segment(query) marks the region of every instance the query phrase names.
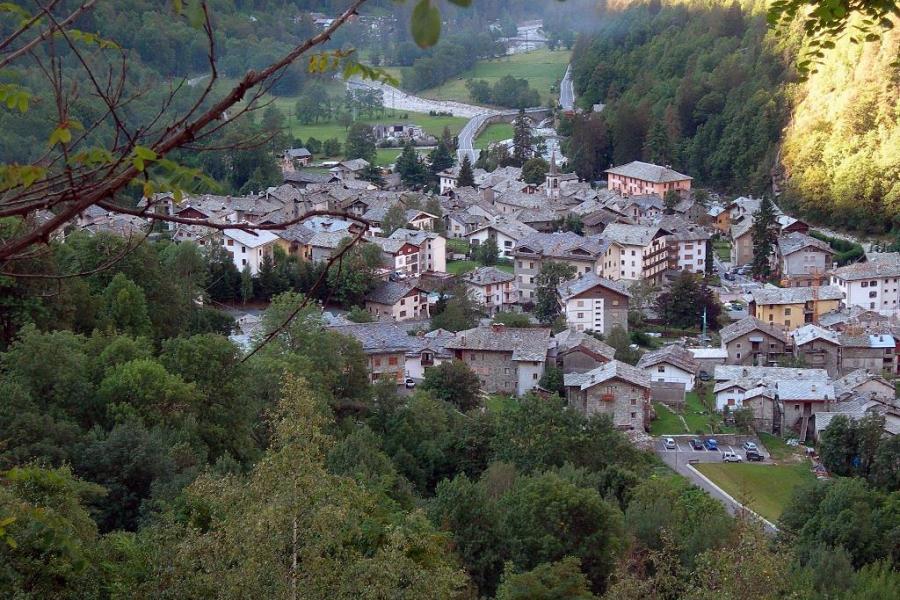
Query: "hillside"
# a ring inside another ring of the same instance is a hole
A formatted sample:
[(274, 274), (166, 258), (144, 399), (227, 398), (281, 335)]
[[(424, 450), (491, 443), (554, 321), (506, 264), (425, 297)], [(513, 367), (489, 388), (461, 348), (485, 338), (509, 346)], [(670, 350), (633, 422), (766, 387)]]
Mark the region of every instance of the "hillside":
[(894, 33), (880, 43), (855, 46), (843, 39), (825, 54), (822, 67), (805, 82), (799, 82), (790, 63), (798, 51), (794, 35), (777, 35), (765, 25), (764, 4), (689, 1), (633, 5), (604, 15), (599, 31), (579, 39), (574, 51), (575, 83), (582, 105), (606, 102), (604, 116), (611, 132), (614, 163), (640, 159), (670, 164), (693, 175), (698, 183), (731, 193), (761, 193), (771, 189), (773, 172), (785, 202), (815, 220), (871, 231), (891, 229), (900, 215), (898, 180), (900, 99), (897, 74), (889, 76), (900, 38)]

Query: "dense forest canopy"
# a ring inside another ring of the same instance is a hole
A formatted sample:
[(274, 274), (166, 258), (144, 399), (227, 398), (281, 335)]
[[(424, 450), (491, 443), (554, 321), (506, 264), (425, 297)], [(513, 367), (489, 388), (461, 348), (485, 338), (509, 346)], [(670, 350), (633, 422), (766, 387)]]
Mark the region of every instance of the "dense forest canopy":
[(801, 81), (793, 66), (802, 46), (798, 27), (778, 34), (766, 25), (764, 3), (691, 1), (683, 2), (648, 2), (605, 12), (598, 32), (579, 37), (573, 60), (576, 86), (583, 106), (606, 103), (602, 116), (611, 131), (612, 161), (617, 164), (637, 159), (672, 165), (707, 185), (732, 193), (762, 193), (773, 188), (786, 193), (785, 202), (811, 218), (876, 232), (892, 229), (900, 218), (897, 196), (900, 187), (900, 86), (896, 61), (900, 47), (900, 36), (894, 31), (867, 45), (854, 43), (845, 35), (823, 49), (824, 59), (807, 81)]

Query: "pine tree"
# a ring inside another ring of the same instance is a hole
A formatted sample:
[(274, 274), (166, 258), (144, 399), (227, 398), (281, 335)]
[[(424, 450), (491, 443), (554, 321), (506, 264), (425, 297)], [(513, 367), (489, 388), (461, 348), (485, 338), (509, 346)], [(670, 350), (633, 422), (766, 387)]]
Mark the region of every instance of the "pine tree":
[(455, 163), (455, 160), (450, 151), (449, 147), (441, 140), (433, 151), (429, 154), (430, 170), (432, 176), (436, 176), (440, 172), (453, 167)]
[(442, 132), (440, 141), (450, 150), (452, 151), (457, 149), (457, 138), (453, 136), (448, 126), (445, 126)]
[(518, 114), (513, 124), (514, 128), (513, 145), (513, 157), (515, 165), (520, 167), (534, 155), (534, 142), (524, 109), (520, 109)]
[(457, 187), (474, 187), (474, 176), (471, 161), (468, 154), (466, 154), (462, 161), (457, 181)]
[(643, 150), (644, 157), (650, 162), (660, 165), (671, 163), (672, 151), (666, 128), (662, 121), (656, 121), (651, 128), (646, 139)]
[(401, 154), (396, 161), (396, 170), (399, 174), (403, 183), (410, 186), (420, 186), (426, 184), (427, 173), (424, 165), (418, 156), (411, 142), (407, 142)]
[(777, 238), (778, 232), (775, 207), (770, 198), (764, 197), (761, 202), (760, 207), (753, 215), (754, 220), (751, 231), (753, 247), (752, 274), (759, 279), (768, 279), (772, 274), (770, 259)]
[(244, 266), (241, 272), (240, 281), (240, 292), (242, 301), (244, 304), (253, 298), (254, 283), (252, 275), (248, 264)]

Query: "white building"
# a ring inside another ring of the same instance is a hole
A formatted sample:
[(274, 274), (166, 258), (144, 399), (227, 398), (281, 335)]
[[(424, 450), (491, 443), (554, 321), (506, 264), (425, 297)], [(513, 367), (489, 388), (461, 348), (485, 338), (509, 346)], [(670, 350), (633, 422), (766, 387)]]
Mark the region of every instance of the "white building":
[(659, 382), (683, 384), (685, 392), (693, 391), (696, 376), (700, 369), (699, 363), (694, 359), (692, 354), (682, 346), (676, 345), (669, 345), (654, 351), (643, 354), (636, 366), (643, 371), (651, 382)]
[(839, 287), (844, 294), (844, 303), (849, 306), (856, 306), (888, 316), (900, 315), (900, 283), (900, 253), (887, 253), (871, 257), (867, 262), (851, 264), (835, 269), (831, 276), (831, 285)]
[(465, 274), (462, 279), (466, 287), (471, 293), (475, 302), (490, 314), (508, 309), (519, 300), (519, 293), (515, 275), (500, 270), (495, 267), (480, 267)]
[(819, 382), (821, 388), (828, 386), (832, 391), (831, 399), (834, 399), (833, 389), (827, 372), (823, 369), (808, 369), (730, 365), (717, 365), (714, 370), (716, 410), (723, 411), (727, 407), (732, 410), (742, 408), (746, 391), (771, 383), (772, 387), (777, 389), (778, 382)]
[(668, 268), (668, 245), (665, 237), (672, 232), (656, 226), (630, 225), (612, 222), (603, 232), (603, 237), (612, 243), (603, 262), (603, 275), (611, 280), (636, 280), (645, 279), (653, 281), (660, 280), (664, 271)]
[(586, 273), (575, 279), (561, 284), (557, 289), (558, 300), (568, 328), (578, 331), (593, 331), (603, 334), (609, 333), (614, 327), (619, 326), (627, 331), (627, 319), (630, 294), (624, 285), (601, 277), (593, 273)]
[(418, 247), (418, 266), (421, 272), (446, 272), (446, 238), (432, 231), (420, 230), (413, 230), (401, 228), (393, 232), (389, 238), (409, 243)]
[(275, 244), (279, 237), (273, 233), (266, 230), (246, 231), (238, 229), (225, 229), (223, 233), (223, 246), (232, 256), (235, 265), (238, 270), (243, 270), (245, 266), (249, 267), (250, 272), (253, 276), (258, 274), (266, 256), (272, 257)]
[(493, 222), (477, 229), (467, 236), (469, 241), (472, 246), (483, 244), (490, 239), (496, 242), (500, 258), (512, 258), (512, 253), (519, 240), (538, 232), (530, 226), (508, 217), (499, 217)]

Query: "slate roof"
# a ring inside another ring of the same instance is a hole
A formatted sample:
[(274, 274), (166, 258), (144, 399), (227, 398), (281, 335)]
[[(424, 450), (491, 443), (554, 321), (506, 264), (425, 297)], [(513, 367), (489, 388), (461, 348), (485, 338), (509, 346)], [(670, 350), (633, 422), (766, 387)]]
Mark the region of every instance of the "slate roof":
[(537, 231), (529, 226), (514, 219), (507, 217), (498, 217), (497, 219), (478, 228), (472, 231), (469, 236), (486, 229), (493, 229), (517, 241), (530, 235), (537, 233)]
[(675, 344), (671, 344), (642, 355), (636, 366), (643, 369), (664, 363), (672, 365), (691, 374), (696, 374), (699, 370), (700, 366), (691, 353), (682, 346)]
[(345, 231), (323, 232), (316, 232), (308, 241), (307, 244), (311, 246), (323, 248), (337, 248), (344, 239), (352, 236)]
[(287, 241), (305, 244), (309, 242), (316, 233), (315, 231), (306, 226), (301, 223), (296, 223), (283, 230), (277, 232), (278, 236)]
[(744, 395), (745, 399), (760, 395), (765, 395), (771, 398), (778, 397), (780, 401), (819, 400), (832, 400), (836, 399), (834, 387), (828, 380), (781, 380), (771, 379), (766, 381), (762, 385), (753, 387), (745, 391)]
[(307, 148), (291, 148), (285, 151), (285, 153), (289, 158), (305, 158), (313, 156)]
[[(657, 226), (631, 225), (619, 223), (610, 223), (603, 232), (603, 237), (607, 239), (621, 244), (645, 247), (650, 244), (661, 229)], [(669, 232), (661, 230), (665, 233)]]
[(673, 182), (688, 180), (692, 180), (692, 177), (677, 172), (669, 168), (639, 161), (633, 161), (624, 165), (612, 168), (605, 171), (606, 173), (618, 175), (656, 183)]
[(621, 283), (601, 277), (594, 272), (584, 274), (577, 278), (563, 283), (557, 288), (557, 292), (562, 299), (566, 300), (578, 295), (599, 285), (618, 293), (627, 297), (631, 297), (630, 291)]
[(252, 248), (260, 247), (273, 242), (279, 237), (270, 231), (266, 230), (246, 231), (238, 229), (225, 229), (222, 234), (233, 239), (243, 245)]
[[(751, 293), (754, 302), (758, 305), (800, 304), (813, 301), (815, 289), (813, 287), (771, 288), (752, 289)], [(819, 300), (840, 300), (844, 298), (844, 293), (837, 286), (819, 286), (817, 295)]]
[(714, 369), (713, 378), (717, 381), (752, 380), (760, 380), (768, 377), (780, 380), (829, 380), (827, 373), (824, 369), (807, 369), (780, 367), (767, 367), (732, 365), (716, 365)]
[(557, 353), (565, 353), (577, 348), (582, 347), (599, 355), (609, 360), (613, 360), (615, 353), (615, 349), (604, 342), (582, 331), (578, 331), (571, 329), (567, 329), (553, 336), (557, 346)]
[(503, 283), (515, 280), (515, 275), (490, 266), (483, 266), (475, 269), (463, 275), (462, 280), (468, 283), (482, 286)]
[(424, 243), (426, 239), (435, 239), (442, 236), (438, 233), (433, 231), (414, 229), (399, 228), (392, 233), (389, 238), (411, 243), (411, 244), (419, 246)]
[[(587, 258), (579, 255), (574, 251), (581, 249), (594, 258), (604, 253), (609, 246), (609, 242), (599, 237), (584, 237), (572, 232), (558, 232), (556, 233), (534, 233), (518, 241), (515, 252), (517, 255), (522, 248), (529, 248), (539, 255), (545, 257), (576, 258)], [(532, 253), (526, 253), (531, 257)]]
[(366, 238), (369, 242), (379, 246), (382, 250), (384, 252), (388, 254), (395, 254), (407, 243), (406, 240), (390, 237), (392, 238), (387, 238), (376, 236)]
[(889, 277), (900, 277), (900, 253), (885, 253), (886, 255), (879, 256), (873, 260), (869, 260), (866, 262), (855, 263), (834, 269), (833, 275), (843, 280), (849, 281)]
[(382, 322), (372, 322), (346, 325), (332, 328), (336, 332), (353, 337), (360, 342), (366, 354), (371, 354), (395, 352), (407, 352), (414, 348), (417, 342), (416, 336), (410, 336), (406, 330), (394, 323)]
[(335, 177), (331, 174), (325, 174), (301, 169), (299, 170), (286, 173), (283, 177), (285, 183), (301, 183), (306, 184), (327, 183), (335, 180)]
[(414, 290), (419, 290), (416, 280), (411, 280), (402, 282), (384, 281), (380, 282), (366, 297), (366, 302), (370, 302), (385, 305), (392, 306), (408, 295)]
[(896, 344), (894, 337), (890, 334), (867, 334), (859, 335), (841, 334), (839, 338), (840, 342), (843, 347), (867, 348), (877, 348), (881, 349), (894, 348)]
[(642, 387), (650, 388), (650, 380), (642, 370), (617, 360), (613, 360), (585, 373), (570, 373), (564, 375), (564, 386), (569, 387), (577, 387), (582, 391), (614, 378), (618, 378)]
[(838, 336), (835, 332), (813, 324), (805, 324), (791, 333), (794, 340), (795, 345), (801, 346), (811, 342), (817, 339), (821, 339), (836, 345), (840, 344)]
[(871, 380), (876, 380), (883, 383), (887, 386), (893, 389), (893, 385), (878, 374), (868, 372), (866, 369), (857, 369), (834, 381), (835, 390), (838, 396), (851, 392), (858, 387)]
[(545, 361), (549, 349), (550, 329), (544, 328), (522, 328), (494, 327), (480, 327), (458, 332), (453, 341), (447, 344), (448, 349), (502, 352), (512, 352), (512, 361)]
[(805, 234), (798, 232), (793, 232), (779, 237), (777, 241), (779, 251), (782, 256), (787, 256), (808, 247), (812, 247), (823, 252), (830, 254), (834, 254), (828, 243)]
[(779, 329), (754, 317), (748, 317), (723, 327), (720, 331), (720, 337), (723, 343), (726, 344), (735, 339), (751, 332), (757, 329), (787, 344), (787, 339), (784, 333)]

